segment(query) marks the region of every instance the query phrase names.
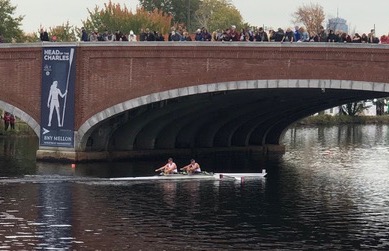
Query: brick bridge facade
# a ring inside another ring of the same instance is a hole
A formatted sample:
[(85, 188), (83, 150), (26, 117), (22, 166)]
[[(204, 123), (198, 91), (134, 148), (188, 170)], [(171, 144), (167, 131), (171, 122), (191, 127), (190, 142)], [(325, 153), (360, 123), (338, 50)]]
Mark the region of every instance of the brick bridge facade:
[[(222, 149), (246, 149), (265, 152), (283, 150), (280, 141), (285, 130), (295, 121), (322, 110), (355, 101), (389, 96), (389, 47), (384, 45), (303, 44), (247, 43), (164, 43), (109, 43), (84, 43), (70, 44), (76, 47), (75, 118), (75, 148), (69, 149), (40, 147), (36, 156), (41, 159), (52, 158), (57, 159), (84, 160), (133, 157), (153, 154), (164, 154), (170, 151), (189, 153)], [(42, 44), (0, 44), (0, 109), (12, 112), (28, 124), (40, 136), (40, 116), (42, 69)], [(60, 46), (69, 46), (69, 44), (54, 44)]]

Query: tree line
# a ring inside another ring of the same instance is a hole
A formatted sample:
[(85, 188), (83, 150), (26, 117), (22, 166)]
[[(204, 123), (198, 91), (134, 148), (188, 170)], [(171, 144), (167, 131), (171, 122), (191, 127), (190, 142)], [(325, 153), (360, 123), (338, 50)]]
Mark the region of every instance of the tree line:
[[(103, 31), (107, 30), (114, 32), (119, 30), (127, 35), (131, 30), (137, 34), (143, 29), (148, 28), (166, 35), (172, 26), (179, 27), (183, 27), (190, 33), (194, 33), (197, 29), (206, 28), (209, 32), (218, 31), (234, 25), (238, 29), (251, 27), (251, 25), (244, 22), (240, 12), (229, 0), (139, 0), (139, 8), (131, 12), (126, 6), (122, 6), (110, 0), (101, 7), (97, 6), (88, 10), (88, 15), (82, 23), (86, 30), (90, 32), (96, 29)], [(0, 25), (0, 42), (32, 42), (39, 41), (39, 37), (38, 33), (44, 27), (37, 27), (37, 32), (28, 34), (21, 30), (20, 26), (25, 16), (15, 16), (16, 7), (11, 4), (10, 0), (0, 0), (0, 19), (4, 21)], [(318, 32), (325, 19), (323, 7), (318, 4), (309, 4), (300, 6), (292, 15), (294, 24), (303, 24), (310, 35)], [(81, 34), (81, 27), (74, 27), (68, 20), (62, 24), (45, 28), (50, 36), (55, 38), (55, 41), (77, 41)]]
[[(113, 2), (110, 0), (102, 6), (96, 6), (91, 9), (87, 9), (89, 15), (82, 22), (83, 26), (87, 32), (91, 32), (95, 30), (113, 32), (120, 31), (124, 34), (129, 34), (131, 30), (136, 34), (140, 34), (142, 29), (148, 29), (152, 31), (157, 31), (161, 34), (168, 34), (172, 26), (179, 27), (183, 27), (186, 32), (193, 33), (198, 29), (206, 29), (211, 33), (215, 31), (220, 34), (228, 27), (234, 26), (239, 30), (243, 28), (245, 29), (252, 26), (244, 22), (239, 10), (228, 0), (139, 0), (139, 6), (136, 10), (132, 11), (125, 6)], [(16, 6), (12, 5), (10, 0), (0, 0), (0, 18), (3, 22), (0, 23), (0, 42), (34, 42), (39, 41), (39, 33), (42, 29), (46, 29), (49, 36), (59, 42), (67, 42), (78, 41), (82, 32), (81, 27), (77, 27), (70, 24), (69, 20), (62, 24), (51, 27), (37, 27), (37, 32), (28, 34), (21, 30), (20, 26), (25, 16), (15, 16)], [(325, 20), (325, 15), (323, 7), (318, 4), (311, 3), (300, 6), (292, 13), (293, 23), (304, 25), (309, 35), (319, 34)]]
[[(139, 0), (139, 6), (134, 12), (123, 6), (110, 0), (102, 7), (96, 6), (88, 10), (88, 15), (82, 22), (84, 28), (88, 31), (93, 31), (94, 29), (114, 31), (119, 30), (127, 35), (132, 30), (138, 35), (142, 29), (147, 28), (167, 34), (172, 26), (179, 26), (184, 27), (187, 31), (192, 32), (201, 27), (205, 27), (209, 30), (228, 27), (232, 25), (239, 27), (243, 27), (249, 25), (244, 23), (241, 14), (229, 0), (163, 0), (159, 1), (149, 0)], [(78, 41), (81, 33), (81, 27), (77, 27), (70, 24), (69, 20), (62, 24), (52, 27), (37, 27), (37, 32), (28, 34), (23, 31), (21, 27), (24, 16), (15, 16), (16, 7), (11, 4), (10, 0), (0, 0), (0, 19), (5, 21), (0, 26), (0, 42), (32, 42), (39, 41), (39, 31), (44, 28), (51, 37), (55, 37), (55, 41), (62, 42)]]

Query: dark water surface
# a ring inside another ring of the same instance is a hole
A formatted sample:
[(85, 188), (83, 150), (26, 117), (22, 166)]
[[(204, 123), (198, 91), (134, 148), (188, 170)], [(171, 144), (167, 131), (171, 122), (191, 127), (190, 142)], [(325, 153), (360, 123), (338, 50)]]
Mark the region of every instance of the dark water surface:
[[(83, 250), (389, 250), (389, 127), (373, 126), (302, 128), (288, 131), (284, 140), (288, 151), (283, 157), (264, 160), (240, 155), (219, 156), (198, 160), (207, 171), (252, 172), (266, 168), (269, 173), (267, 178), (243, 182), (227, 181), (159, 181), (113, 182), (106, 178), (139, 175), (152, 175), (153, 170), (163, 164), (164, 160), (142, 161), (123, 163), (78, 164), (74, 169), (69, 164), (35, 163), (34, 157), (37, 146), (36, 139), (22, 138), (0, 138), (0, 235), (0, 250), (44, 250), (48, 249)], [(187, 160), (176, 159), (179, 165), (185, 164)]]

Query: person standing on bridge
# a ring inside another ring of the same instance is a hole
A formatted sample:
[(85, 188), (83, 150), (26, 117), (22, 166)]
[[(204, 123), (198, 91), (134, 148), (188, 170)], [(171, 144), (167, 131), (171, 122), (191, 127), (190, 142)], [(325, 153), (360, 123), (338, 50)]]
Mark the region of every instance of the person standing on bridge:
[(130, 30), (130, 34), (128, 36), (128, 41), (131, 42), (137, 42), (137, 37), (133, 31), (134, 30)]
[(85, 42), (89, 41), (89, 38), (87, 33), (84, 27), (82, 27), (81, 30), (81, 41)]
[(42, 28), (40, 30), (40, 39), (42, 42), (46, 42), (50, 41), (49, 38), (48, 32)]
[(172, 158), (169, 158), (167, 164), (155, 170), (155, 172), (159, 172), (163, 171), (164, 174), (174, 174), (178, 173), (177, 169), (177, 165), (174, 163)]
[(48, 125), (49, 127), (51, 126), (52, 118), (54, 110), (55, 109), (57, 116), (58, 123), (58, 127), (62, 127), (63, 125), (63, 120), (61, 124), (60, 116), (60, 112), (59, 96), (63, 98), (67, 95), (67, 91), (66, 89), (65, 93), (61, 93), (61, 90), (57, 87), (58, 85), (58, 81), (54, 81), (51, 86), (47, 103), (48, 108), (50, 108)]

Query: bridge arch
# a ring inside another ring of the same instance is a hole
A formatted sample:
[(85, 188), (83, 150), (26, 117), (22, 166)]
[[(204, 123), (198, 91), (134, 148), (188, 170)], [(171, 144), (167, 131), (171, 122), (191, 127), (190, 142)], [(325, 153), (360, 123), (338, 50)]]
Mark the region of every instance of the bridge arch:
[(40, 132), (40, 126), (38, 122), (31, 116), (27, 113), (15, 106), (4, 101), (0, 100), (0, 109), (9, 112), (13, 114), (20, 119), (28, 124), (39, 138)]
[[(191, 115), (199, 119), (197, 113), (186, 113), (176, 119), (184, 119), (187, 122), (181, 122), (176, 134), (177, 140), (176, 144), (194, 147), (194, 143), (189, 143), (188, 140), (194, 140), (194, 133), (204, 135), (209, 138), (196, 139), (198, 146), (211, 147), (217, 145), (223, 146), (242, 145), (253, 143), (261, 145), (266, 144), (278, 144), (281, 136), (289, 125), (298, 120), (316, 112), (339, 105), (360, 100), (389, 96), (389, 84), (376, 82), (329, 79), (274, 79), (270, 80), (249, 80), (215, 83), (186, 87), (150, 94), (123, 102), (108, 108), (92, 116), (81, 125), (76, 133), (76, 150), (85, 151), (88, 139), (96, 128), (102, 123), (128, 111), (154, 103), (192, 96), (208, 94), (215, 95), (215, 101), (219, 94), (241, 91), (243, 96), (247, 95), (253, 103), (256, 98), (265, 98), (267, 94), (275, 95), (274, 100), (267, 99), (266, 104), (280, 111), (277, 115), (272, 116), (268, 114), (257, 112), (256, 116), (243, 118), (245, 111), (235, 111), (233, 126), (227, 126), (231, 119), (215, 124), (211, 128), (204, 126), (205, 121), (190, 120)], [(148, 139), (139, 144), (146, 149), (152, 149), (157, 145), (163, 147), (174, 146), (168, 136), (174, 136), (174, 130), (165, 130), (166, 134), (160, 132), (172, 125), (167, 121), (163, 124), (153, 127), (152, 134), (143, 133)], [(159, 116), (165, 115), (155, 113), (153, 118), (145, 118), (139, 122), (134, 122), (133, 129), (135, 130), (129, 139), (136, 144), (136, 136), (142, 133), (142, 129)], [(208, 108), (216, 105), (212, 112), (207, 113), (209, 117), (216, 116), (218, 111), (223, 110), (223, 104), (232, 109), (235, 104), (229, 105), (221, 102), (219, 106), (216, 101)], [(101, 140), (108, 141), (114, 132), (111, 128)], [(184, 107), (189, 108), (197, 101), (193, 101)], [(184, 137), (183, 128), (190, 134)], [(252, 95), (248, 95), (250, 91), (258, 91)], [(304, 99), (310, 102), (303, 102), (299, 99)], [(257, 110), (264, 104), (258, 104)], [(266, 93), (260, 95), (259, 91)], [(241, 97), (241, 102), (246, 101)], [(260, 119), (267, 116), (266, 120)], [(227, 114), (228, 109), (224, 109)], [(114, 126), (115, 131), (118, 126)]]
[[(0, 82), (1, 88), (0, 99), (5, 110), (11, 110), (25, 121), (38, 135), (41, 110), (42, 48), (49, 46), (73, 46), (76, 50), (76, 65), (74, 129), (75, 148), (56, 148), (40, 146), (37, 155), (39, 159), (62, 159), (77, 160), (104, 159), (111, 151), (142, 148), (150, 149), (213, 148), (217, 145), (227, 146), (279, 144), (280, 134), (292, 122), (318, 111), (344, 103), (378, 97), (387, 97), (389, 80), (387, 73), (389, 66), (389, 46), (378, 44), (296, 43), (200, 43), (193, 42), (168, 44), (163, 42), (129, 44), (117, 42), (113, 43), (57, 43), (51, 45), (39, 43), (31, 44), (0, 44)], [(149, 123), (166, 116), (174, 116), (171, 121), (167, 120), (158, 128), (152, 126), (152, 136), (143, 131)], [(191, 109), (189, 99), (194, 105), (197, 101), (212, 102), (196, 112), (185, 110), (183, 103)], [(240, 103), (229, 103), (227, 98), (237, 98)], [(127, 132), (127, 137), (120, 138), (120, 132)], [(174, 108), (174, 102), (180, 103), (179, 108)], [(253, 103), (252, 113), (247, 109)], [(262, 104), (266, 106), (267, 111), (261, 109)], [(9, 81), (9, 76), (13, 76), (13, 81)], [(248, 94), (247, 100), (241, 97)]]

